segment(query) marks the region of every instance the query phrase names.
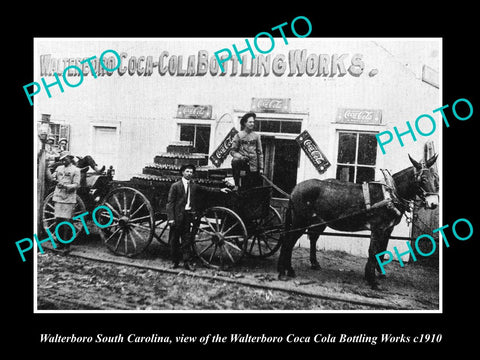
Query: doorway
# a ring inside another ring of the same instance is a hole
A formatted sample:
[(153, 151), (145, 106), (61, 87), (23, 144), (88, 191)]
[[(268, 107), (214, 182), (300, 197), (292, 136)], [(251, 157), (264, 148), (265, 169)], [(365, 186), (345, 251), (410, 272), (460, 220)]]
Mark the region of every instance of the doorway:
[[(262, 136), (261, 140), (264, 156), (264, 173), (274, 184), (287, 193), (290, 194), (297, 183), (297, 173), (299, 162), (300, 149), (296, 141), (289, 139), (280, 139), (273, 136)], [(274, 189), (273, 192), (272, 197), (284, 198), (286, 197)]]

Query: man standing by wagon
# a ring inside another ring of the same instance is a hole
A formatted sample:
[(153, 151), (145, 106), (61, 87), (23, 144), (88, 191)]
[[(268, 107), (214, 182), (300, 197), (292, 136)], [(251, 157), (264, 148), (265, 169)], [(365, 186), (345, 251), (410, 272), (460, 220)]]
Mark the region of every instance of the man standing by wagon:
[(180, 169), (183, 178), (172, 184), (170, 188), (166, 207), (168, 219), (168, 223), (171, 227), (170, 228), (169, 240), (170, 244), (173, 263), (173, 268), (177, 268), (183, 255), (184, 268), (188, 270), (194, 270), (193, 266), (189, 262), (192, 256), (191, 250), (192, 244), (192, 238), (191, 225), (194, 221), (196, 216), (196, 210), (198, 209), (199, 193), (203, 191), (206, 192), (220, 192), (227, 193), (232, 190), (225, 188), (220, 189), (207, 187), (196, 184), (191, 181), (195, 170), (195, 165), (183, 165)]
[[(60, 155), (59, 159), (62, 163), (62, 165), (58, 166), (53, 173), (46, 171), (47, 177), (52, 181), (56, 181), (56, 184), (53, 197), (54, 204), (54, 215), (58, 231), (57, 236), (64, 241), (68, 241), (72, 236), (70, 227), (65, 225), (59, 227), (58, 225), (63, 222), (69, 222), (71, 223), (76, 203), (76, 191), (80, 184), (80, 171), (73, 163), (73, 156), (67, 151), (63, 151)], [(70, 248), (69, 243), (64, 245), (59, 239), (58, 248), (69, 252)]]

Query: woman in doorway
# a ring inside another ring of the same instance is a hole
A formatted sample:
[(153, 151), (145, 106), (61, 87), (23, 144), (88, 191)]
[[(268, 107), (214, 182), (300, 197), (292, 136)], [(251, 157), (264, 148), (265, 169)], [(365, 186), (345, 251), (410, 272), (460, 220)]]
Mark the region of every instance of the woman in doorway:
[(253, 131), (255, 124), (256, 114), (252, 112), (248, 112), (241, 118), (240, 123), (241, 131), (234, 136), (230, 153), (232, 157), (232, 170), (235, 182), (236, 188), (249, 188), (262, 185), (263, 163), (263, 153), (260, 135)]

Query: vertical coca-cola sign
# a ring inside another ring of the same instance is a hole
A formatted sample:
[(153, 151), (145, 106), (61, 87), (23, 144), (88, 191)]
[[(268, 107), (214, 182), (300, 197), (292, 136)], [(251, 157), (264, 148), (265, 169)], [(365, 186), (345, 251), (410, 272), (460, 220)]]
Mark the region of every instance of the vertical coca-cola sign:
[(237, 130), (233, 127), (221, 143), (217, 148), (212, 154), (210, 157), (210, 159), (215, 166), (218, 167), (220, 166), (228, 155), (229, 154), (232, 143), (234, 137), (238, 132), (238, 130)]
[(297, 136), (296, 140), (299, 145), (305, 153), (316, 169), (322, 175), (331, 165), (327, 158), (320, 149), (306, 129), (298, 136)]

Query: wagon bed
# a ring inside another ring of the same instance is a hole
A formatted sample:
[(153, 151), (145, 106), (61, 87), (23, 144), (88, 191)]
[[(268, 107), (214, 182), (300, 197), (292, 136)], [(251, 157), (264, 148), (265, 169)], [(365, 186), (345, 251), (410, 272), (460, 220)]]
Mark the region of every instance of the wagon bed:
[[(97, 209), (95, 218), (100, 229), (100, 234), (106, 247), (117, 255), (132, 257), (142, 253), (154, 238), (164, 245), (169, 246), (165, 234), (169, 227), (167, 221), (166, 207), (170, 186), (182, 177), (179, 173), (180, 166), (192, 162), (197, 166), (195, 182), (209, 187), (220, 188), (225, 187), (227, 178), (231, 177), (231, 169), (219, 169), (206, 166), (207, 160), (204, 154), (190, 153), (191, 147), (178, 144), (169, 147), (167, 153), (156, 155), (153, 163), (147, 164), (139, 174), (126, 181), (113, 180), (112, 175), (89, 175), (77, 191), (77, 203), (74, 216)], [(259, 257), (271, 256), (280, 246), (280, 232), (271, 231), (282, 227), (282, 220), (279, 214), (270, 204), (272, 189), (270, 185), (246, 190), (233, 191), (228, 194), (205, 192), (197, 203), (202, 205), (197, 214), (196, 220), (191, 225), (192, 245), (194, 252), (204, 264), (214, 267), (227, 267), (236, 263), (245, 255)], [(53, 214), (53, 201), (50, 193), (45, 202), (42, 223), (44, 228), (52, 228), (55, 222)], [(82, 222), (76, 219), (73, 223), (77, 231), (77, 236), (82, 230)]]

